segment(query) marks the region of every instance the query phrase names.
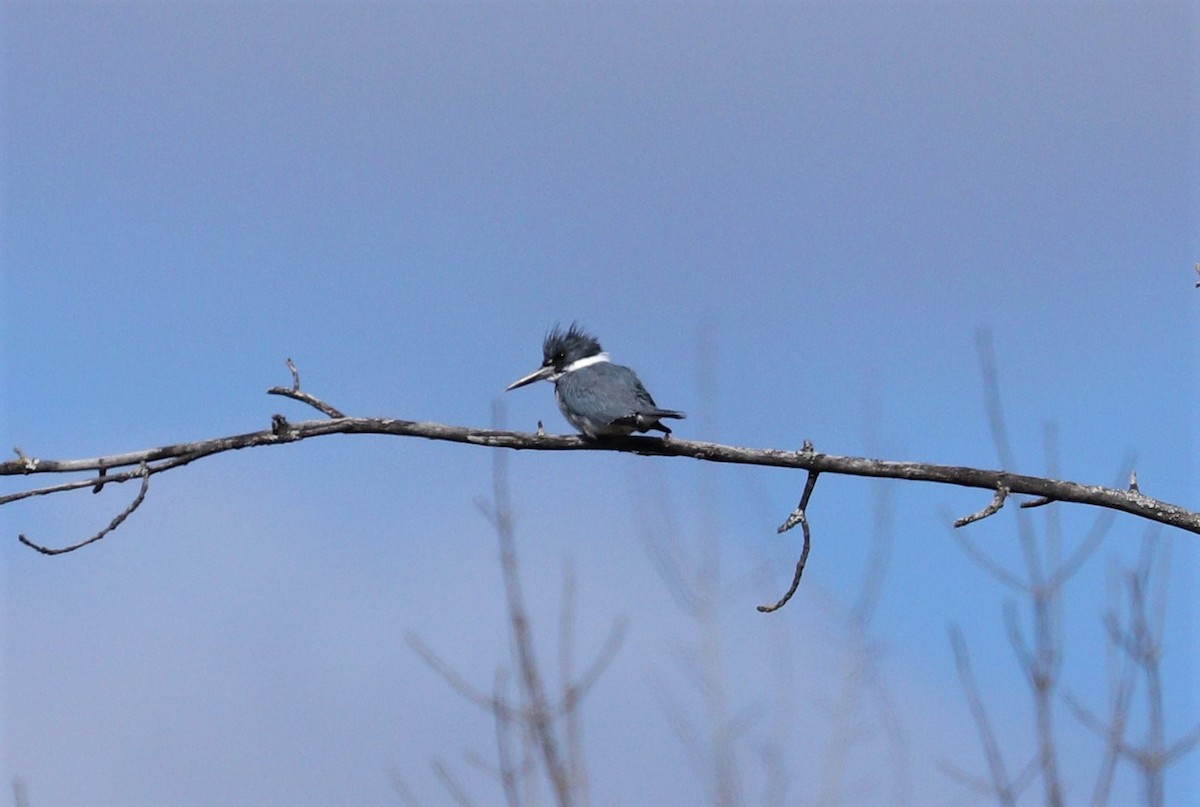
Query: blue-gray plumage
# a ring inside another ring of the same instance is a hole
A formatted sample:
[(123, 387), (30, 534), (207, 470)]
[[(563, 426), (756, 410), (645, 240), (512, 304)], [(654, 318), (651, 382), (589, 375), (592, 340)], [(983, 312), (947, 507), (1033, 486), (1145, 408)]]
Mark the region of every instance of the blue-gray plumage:
[(583, 434), (591, 438), (627, 436), (634, 432), (657, 430), (669, 435), (672, 431), (660, 421), (664, 418), (682, 419), (686, 416), (681, 412), (659, 408), (631, 368), (611, 363), (596, 339), (574, 323), (566, 332), (556, 327), (546, 336), (543, 346), (544, 361), (539, 369), (508, 386), (508, 391), (543, 379), (555, 382), (556, 399), (566, 419)]

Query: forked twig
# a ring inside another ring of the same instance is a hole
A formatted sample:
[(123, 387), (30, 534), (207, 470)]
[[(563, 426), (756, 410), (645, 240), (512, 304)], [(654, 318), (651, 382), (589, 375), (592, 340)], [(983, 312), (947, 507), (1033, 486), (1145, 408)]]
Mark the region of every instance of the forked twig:
[(291, 388), (277, 386), (269, 388), (266, 393), (287, 397), (304, 403), (334, 419), (339, 419), (347, 417), (344, 413), (322, 400), (308, 393), (301, 390), (301, 383), (298, 369), (290, 357), (285, 361), (294, 381)]

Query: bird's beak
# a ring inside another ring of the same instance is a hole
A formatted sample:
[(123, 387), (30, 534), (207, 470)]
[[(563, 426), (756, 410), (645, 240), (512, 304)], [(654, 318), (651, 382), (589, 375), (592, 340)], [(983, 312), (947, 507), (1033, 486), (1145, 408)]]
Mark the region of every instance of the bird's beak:
[(505, 391), (510, 391), (550, 377), (554, 372), (553, 366), (545, 366), (519, 379), (506, 387)]

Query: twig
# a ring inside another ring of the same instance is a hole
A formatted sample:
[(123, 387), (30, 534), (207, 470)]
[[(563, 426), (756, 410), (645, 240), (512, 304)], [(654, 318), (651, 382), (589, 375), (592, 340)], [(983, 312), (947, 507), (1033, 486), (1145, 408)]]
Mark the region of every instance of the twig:
[[(787, 604), (796, 592), (803, 574), (811, 546), (811, 536), (809, 523), (806, 514), (807, 507), (820, 472), (810, 471), (807, 477), (805, 488), (797, 507), (777, 530), (780, 534), (791, 529), (798, 523), (802, 527), (803, 537), (803, 548), (796, 565), (792, 582), (785, 594), (774, 605), (761, 605), (757, 607), (758, 612), (767, 613), (775, 611)], [(805, 448), (811, 453), (812, 444), (807, 442)]]
[(956, 519), (954, 523), (954, 527), (962, 527), (983, 519), (996, 513), (1001, 509), (1009, 493), (1008, 487), (1001, 483), (997, 488), (991, 502), (981, 510), (963, 517)]
[(615, 621), (601, 649), (579, 678), (565, 688), (565, 695), (559, 711), (567, 713), (581, 701), (614, 659), (624, 642), (628, 627), (628, 619), (621, 617)]
[(419, 802), (416, 798), (407, 782), (404, 778), (399, 769), (393, 766), (389, 768), (388, 774), (390, 783), (397, 796), (405, 807), (420, 807)]
[(475, 688), (461, 676), (445, 661), (430, 648), (414, 633), (407, 633), (405, 638), (411, 649), (455, 691), (465, 699), (503, 718), (513, 720), (521, 718), (519, 714), (511, 711), (505, 702), (499, 701)]
[(22, 533), (18, 537), (19, 541), (45, 555), (57, 555), (73, 551), (89, 544), (100, 540), (115, 529), (143, 503), (148, 490), (150, 471), (143, 462), (140, 472), (142, 479), (141, 487), (135, 499), (103, 529), (89, 538), (75, 544), (59, 548), (51, 548), (34, 542)]
[(307, 404), (327, 415), (331, 418), (338, 419), (346, 417), (341, 411), (321, 400), (301, 390), (301, 383), (298, 369), (290, 357), (285, 361), (292, 376), (293, 384), (291, 388), (277, 387), (268, 388), (267, 393), (287, 397)]
[(472, 803), (457, 780), (443, 762), (439, 759), (434, 759), (431, 763), (431, 767), (447, 792), (460, 807), (472, 807)]
[(293, 382), (292, 391), (299, 392), (301, 387), (301, 382), (298, 369), (292, 359), (289, 356), (286, 360), (286, 364), (293, 378)]
[(511, 711), (507, 704), (507, 673), (502, 667), (496, 671), (492, 700), (502, 707), (494, 711), (498, 761), (498, 769), (502, 790), (505, 795), (507, 807), (520, 807), (520, 796), (517, 778), (519, 767), (514, 763), (510, 740), (510, 732), (512, 728), (512, 721), (508, 716)]

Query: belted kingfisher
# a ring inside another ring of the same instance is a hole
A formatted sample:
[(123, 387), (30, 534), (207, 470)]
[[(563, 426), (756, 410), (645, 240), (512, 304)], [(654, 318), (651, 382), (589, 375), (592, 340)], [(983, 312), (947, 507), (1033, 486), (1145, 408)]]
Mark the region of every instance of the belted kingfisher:
[(685, 413), (659, 408), (631, 368), (611, 363), (596, 338), (574, 323), (565, 333), (557, 326), (546, 335), (543, 345), (544, 360), (540, 368), (509, 385), (506, 392), (542, 380), (553, 380), (558, 404), (563, 414), (571, 424), (589, 438), (624, 437), (634, 432), (662, 431), (667, 436), (672, 430), (660, 422), (662, 418), (684, 419)]

